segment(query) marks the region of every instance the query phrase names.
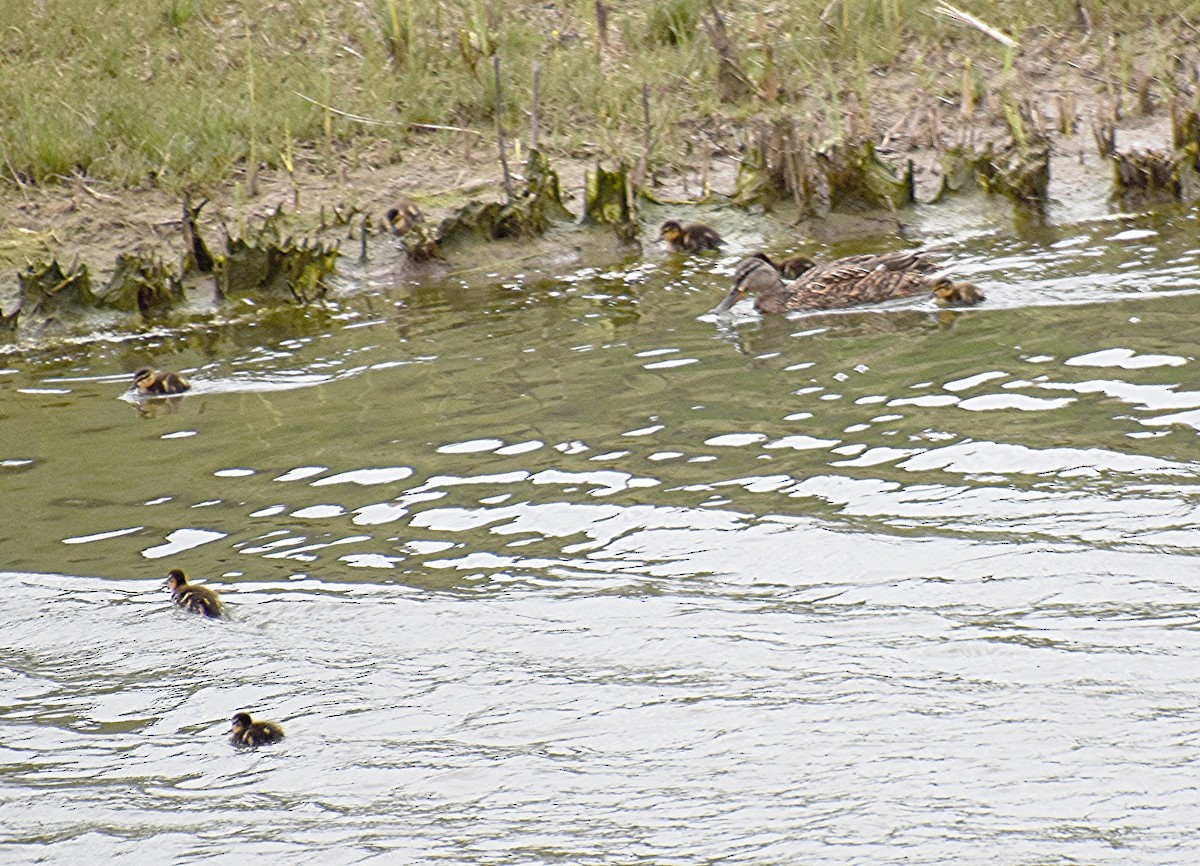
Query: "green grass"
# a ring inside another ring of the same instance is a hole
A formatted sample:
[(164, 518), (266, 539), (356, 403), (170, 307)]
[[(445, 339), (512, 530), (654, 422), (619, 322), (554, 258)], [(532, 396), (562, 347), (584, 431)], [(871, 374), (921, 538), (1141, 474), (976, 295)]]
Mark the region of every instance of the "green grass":
[[(310, 100), (385, 123), (370, 126), (333, 113), (330, 131), (335, 151), (365, 139), (388, 139), (398, 156), (414, 134), (408, 123), (464, 126), (492, 137), (494, 103), (489, 52), (493, 47), (504, 63), (507, 127), (524, 132), (535, 59), (541, 64), (543, 146), (550, 151), (571, 151), (584, 142), (599, 143), (609, 154), (639, 150), (642, 83), (652, 86), (655, 123), (665, 129), (718, 114), (734, 120), (762, 112), (822, 112), (854, 95), (860, 103), (873, 70), (909, 65), (916, 74), (946, 75), (950, 93), (960, 86), (962, 68), (925, 70), (940, 46), (1001, 62), (999, 46), (981, 34), (933, 13), (934, 0), (790, 0), (775, 5), (762, 27), (758, 2), (721, 2), (746, 72), (761, 84), (765, 66), (762, 38), (770, 39), (780, 104), (763, 107), (755, 96), (738, 105), (719, 105), (715, 85), (717, 61), (702, 24), (709, 5), (701, 0), (643, 0), (609, 5), (610, 57), (599, 58), (593, 0), (503, 0), (490, 15), (485, 0), (452, 0), (439, 4), (402, 0), (364, 0), (359, 4), (304, 0), (234, 4), (203, 0), (119, 0), (102, 16), (88, 0), (5, 0), (0, 12), (0, 176), (11, 182), (41, 182), (80, 171), (127, 185), (151, 180), (172, 189), (224, 179), (246, 164), (253, 140), (259, 160), (278, 166), (292, 139), (300, 152), (324, 153), (327, 112)], [(1079, 43), (1075, 0), (1012, 0), (995, 4), (957, 3), (1018, 38), (1032, 32), (1063, 33), (1065, 46)], [(1091, 0), (1095, 29), (1148, 34), (1169, 47), (1171, 21), (1194, 10), (1195, 0)], [(660, 139), (655, 159), (674, 161), (687, 145), (668, 134)], [(1113, 53), (1121, 63), (1139, 55), (1121, 36)]]

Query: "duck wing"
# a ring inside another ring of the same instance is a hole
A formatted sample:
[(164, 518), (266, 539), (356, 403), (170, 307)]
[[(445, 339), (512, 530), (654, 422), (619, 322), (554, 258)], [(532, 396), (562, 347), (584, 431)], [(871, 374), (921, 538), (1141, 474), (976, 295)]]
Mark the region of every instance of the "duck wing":
[(932, 281), (927, 274), (936, 269), (935, 265), (913, 251), (879, 255), (859, 255), (817, 265), (787, 286), (788, 295), (785, 305), (786, 310), (831, 309), (874, 303), (913, 295), (931, 289)]

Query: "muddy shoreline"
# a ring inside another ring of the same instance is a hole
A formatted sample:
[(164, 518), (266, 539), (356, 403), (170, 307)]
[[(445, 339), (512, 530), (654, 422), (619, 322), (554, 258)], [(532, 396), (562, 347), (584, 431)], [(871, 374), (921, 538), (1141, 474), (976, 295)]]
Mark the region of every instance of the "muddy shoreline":
[[(210, 239), (241, 235), (271, 214), (283, 211), (299, 236), (339, 244), (344, 260), (357, 259), (364, 216), (370, 229), (371, 253), (396, 273), (419, 277), (423, 269), (407, 267), (402, 246), (382, 233), (385, 212), (403, 199), (413, 201), (435, 222), (469, 199), (502, 200), (504, 191), (496, 148), (479, 143), (470, 147), (433, 135), (414, 138), (398, 164), (387, 157), (392, 148), (356, 146), (353, 156), (343, 153), (337, 173), (327, 173), (316, 153), (297, 152), (294, 174), (263, 165), (256, 174), (257, 194), (250, 198), (244, 173), (194, 194), (209, 200), (198, 223)], [(158, 257), (177, 268), (185, 252), (180, 195), (152, 181), (127, 189), (82, 174), (51, 184), (0, 187), (0, 309), (11, 310), (17, 295), (17, 273), (38, 261), (83, 262), (99, 277), (112, 273), (118, 254)], [(1029, 94), (1022, 104), (1050, 144), (1052, 200), (1103, 199), (1112, 194), (1112, 162), (1098, 153), (1091, 131), (1102, 123), (1114, 127), (1117, 150), (1170, 149), (1172, 123), (1164, 101), (1144, 98), (1134, 106), (1133, 93), (1113, 87), (1096, 55), (1056, 61), (1052, 39), (1022, 49), (1011, 90)], [(915, 75), (881, 69), (872, 78), (871, 106), (841, 116), (842, 137), (869, 141), (893, 164), (913, 160), (917, 201), (930, 201), (942, 181), (938, 154), (957, 143), (978, 146), (1012, 140), (997, 100), (965, 108), (944, 95), (932, 99)], [(752, 129), (764, 122), (705, 117), (673, 133), (688, 138), (692, 159), (668, 166), (651, 167), (644, 189), (659, 202), (685, 202), (698, 200), (708, 186), (705, 214), (731, 203)], [(619, 162), (597, 151), (565, 153), (551, 151), (546, 154), (560, 179), (564, 204), (577, 216), (581, 210), (585, 174), (599, 163), (612, 166)], [(866, 214), (862, 226), (843, 220), (824, 228), (818, 220), (803, 220), (783, 201), (770, 218), (797, 224), (796, 245), (831, 232), (885, 233), (903, 216)], [(509, 135), (508, 161), (518, 173), (523, 153), (519, 130)], [(656, 242), (651, 226), (641, 225), (638, 240), (645, 245)], [(631, 145), (626, 165), (637, 163), (638, 146)], [(677, 205), (681, 218), (688, 219), (688, 205)]]

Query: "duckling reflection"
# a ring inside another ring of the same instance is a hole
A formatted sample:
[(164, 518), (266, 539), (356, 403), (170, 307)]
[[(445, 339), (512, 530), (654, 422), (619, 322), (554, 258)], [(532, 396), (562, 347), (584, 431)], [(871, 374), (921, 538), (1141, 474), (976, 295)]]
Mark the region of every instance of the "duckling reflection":
[(150, 397), (136, 401), (135, 404), (139, 417), (147, 419), (155, 418), (161, 415), (169, 415), (178, 411), (183, 400), (182, 396), (172, 396), (168, 397)]
[(669, 249), (676, 252), (702, 252), (708, 250), (718, 251), (725, 242), (716, 230), (705, 224), (697, 223), (684, 226), (674, 220), (668, 220), (660, 227), (660, 238), (666, 242)]
[(135, 387), (138, 395), (143, 396), (156, 396), (182, 394), (191, 388), (190, 382), (180, 374), (172, 371), (156, 371), (149, 367), (141, 367), (133, 374)]
[(232, 716), (229, 741), (233, 745), (240, 748), (255, 748), (261, 745), (276, 743), (284, 739), (285, 735), (282, 727), (275, 722), (263, 720), (253, 720), (250, 714), (243, 712), (239, 712)]
[(179, 608), (211, 618), (225, 618), (226, 614), (223, 604), (215, 591), (207, 587), (194, 585), (189, 582), (185, 573), (179, 569), (172, 569), (167, 575), (167, 587), (171, 590), (173, 603)]

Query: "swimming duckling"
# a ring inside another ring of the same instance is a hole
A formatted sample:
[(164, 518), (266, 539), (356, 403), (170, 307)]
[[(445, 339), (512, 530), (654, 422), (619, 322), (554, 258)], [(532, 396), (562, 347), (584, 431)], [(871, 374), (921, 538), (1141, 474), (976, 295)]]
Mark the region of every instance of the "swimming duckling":
[(782, 278), (786, 280), (793, 280), (817, 265), (813, 260), (803, 255), (795, 255), (780, 259), (775, 259), (764, 253), (755, 253), (753, 257), (762, 259), (778, 271)]
[(385, 222), (386, 230), (392, 234), (399, 236), (404, 235), (419, 223), (423, 222), (424, 216), (420, 209), (412, 202), (406, 199), (401, 199), (396, 207), (390, 208), (385, 215)]
[(707, 250), (719, 250), (720, 246), (725, 243), (716, 230), (704, 224), (697, 223), (684, 226), (674, 220), (668, 220), (661, 225), (660, 232), (660, 239), (665, 240), (669, 249), (678, 252), (701, 252)]
[(178, 373), (169, 371), (156, 371), (149, 367), (142, 367), (134, 372), (134, 382), (138, 394), (143, 396), (180, 394), (190, 389), (191, 385), (187, 379)]
[(232, 717), (229, 741), (233, 746), (254, 748), (264, 744), (277, 743), (285, 737), (283, 729), (280, 725), (274, 722), (260, 720), (256, 721), (251, 718), (250, 714), (243, 712), (239, 712)]
[(167, 587), (171, 590), (173, 603), (180, 608), (212, 618), (225, 618), (226, 614), (223, 605), (215, 591), (207, 587), (190, 584), (185, 573), (179, 569), (172, 569), (167, 575)]
[(733, 288), (713, 312), (722, 314), (748, 293), (755, 293), (755, 309), (766, 314), (809, 309), (833, 309), (880, 302), (945, 287), (954, 297), (982, 299), (982, 293), (970, 283), (952, 283), (944, 274), (938, 275), (939, 266), (915, 252), (895, 252), (883, 254), (867, 254), (848, 257), (813, 266), (790, 283), (784, 283), (776, 269), (761, 257), (751, 257), (742, 261), (735, 271)]
[(987, 298), (980, 289), (972, 283), (962, 282), (957, 283), (948, 281), (937, 286), (934, 290), (935, 297), (940, 304), (951, 306), (974, 306)]

